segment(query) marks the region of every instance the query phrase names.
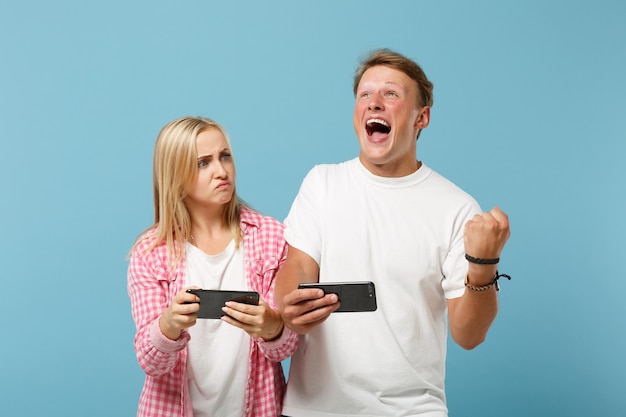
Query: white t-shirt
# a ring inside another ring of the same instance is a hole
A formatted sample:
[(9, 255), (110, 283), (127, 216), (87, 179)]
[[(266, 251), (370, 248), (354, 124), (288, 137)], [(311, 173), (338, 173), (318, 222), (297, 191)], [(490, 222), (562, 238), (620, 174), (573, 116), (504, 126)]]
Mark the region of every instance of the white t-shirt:
[(444, 386), (446, 342), (447, 338), (446, 299), (463, 295), (467, 262), (464, 258), (463, 230), (465, 222), (481, 210), (473, 198), (425, 165), (411, 175), (400, 178), (377, 177), (370, 173), (357, 158), (340, 164), (315, 166), (306, 177), (287, 217), (285, 237), (288, 243), (311, 256), (320, 265), (320, 282), (373, 280), (376, 287), (378, 308), (376, 312), (334, 313), (322, 324), (301, 339), (299, 347), (292, 359), (283, 414), (296, 417), (403, 416), (447, 416)]
[[(188, 346), (188, 384), (195, 417), (239, 417), (244, 415), (245, 390), (248, 373), (250, 338), (246, 332), (220, 320), (208, 319), (198, 319), (196, 324), (188, 329), (191, 337)], [(221, 254), (209, 255), (190, 244), (186, 244), (186, 264), (187, 270), (186, 285), (195, 285), (204, 289), (248, 290), (245, 277), (242, 246), (237, 251), (233, 240)]]

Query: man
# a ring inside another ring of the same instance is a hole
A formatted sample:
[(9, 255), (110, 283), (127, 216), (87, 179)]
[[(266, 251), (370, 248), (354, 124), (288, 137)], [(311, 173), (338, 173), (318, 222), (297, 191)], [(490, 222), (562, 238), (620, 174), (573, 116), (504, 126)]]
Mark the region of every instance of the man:
[[(483, 342), (497, 312), (497, 261), (510, 234), (508, 218), (498, 207), (483, 214), (474, 199), (416, 158), (416, 143), (421, 131), (428, 126), (433, 99), (432, 84), (415, 62), (393, 51), (376, 50), (363, 61), (355, 76), (354, 126), (360, 145), (359, 157), (341, 164), (316, 166), (307, 175), (287, 217), (285, 237), (289, 245), (287, 260), (277, 277), (276, 298), (286, 326), (301, 334), (300, 347), (292, 358), (283, 414), (292, 417), (358, 416), (447, 416), (444, 383), (447, 325), (455, 342), (469, 350)], [(376, 289), (378, 308), (375, 312), (332, 313), (341, 305), (337, 296), (318, 289), (297, 289), (299, 282), (373, 281)]]

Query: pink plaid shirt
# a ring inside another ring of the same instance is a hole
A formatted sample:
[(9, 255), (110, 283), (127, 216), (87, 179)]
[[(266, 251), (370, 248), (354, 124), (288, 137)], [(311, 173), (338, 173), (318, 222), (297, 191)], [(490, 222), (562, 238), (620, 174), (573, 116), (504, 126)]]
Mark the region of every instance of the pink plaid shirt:
[[(192, 417), (193, 413), (187, 382), (187, 344), (191, 336), (184, 329), (179, 339), (174, 341), (167, 338), (160, 331), (158, 319), (175, 295), (184, 288), (186, 267), (184, 259), (173, 269), (168, 268), (165, 244), (160, 244), (147, 254), (144, 250), (155, 240), (152, 236), (141, 242), (132, 252), (128, 270), (128, 289), (136, 331), (134, 342), (139, 364), (146, 374), (145, 383), (140, 398), (137, 416), (150, 417)], [(245, 417), (274, 417), (280, 415), (285, 387), (285, 379), (281, 362), (296, 351), (298, 335), (286, 328), (277, 340), (267, 342), (261, 339), (250, 339), (249, 373), (245, 398)], [(247, 282), (271, 307), (276, 308), (274, 297), (274, 279), (277, 271), (284, 264), (287, 248), (283, 236), (284, 226), (276, 220), (243, 207), (241, 211), (241, 226), (243, 233), (244, 258)], [(228, 381), (219, 381), (221, 385)]]

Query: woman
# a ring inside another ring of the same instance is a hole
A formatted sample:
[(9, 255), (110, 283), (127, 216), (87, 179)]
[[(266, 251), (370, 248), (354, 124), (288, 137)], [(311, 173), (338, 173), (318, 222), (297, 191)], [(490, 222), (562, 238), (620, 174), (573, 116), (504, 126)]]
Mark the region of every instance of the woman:
[[(218, 124), (206, 118), (185, 117), (172, 121), (162, 129), (156, 141), (153, 165), (155, 224), (140, 236), (131, 251), (128, 273), (128, 288), (134, 321), (137, 329), (134, 342), (139, 364), (147, 374), (138, 409), (138, 416), (280, 416), (285, 381), (281, 362), (293, 353), (297, 345), (297, 335), (284, 326), (274, 302), (274, 276), (286, 259), (286, 246), (283, 236), (283, 225), (274, 219), (255, 212), (237, 198), (235, 183), (235, 168), (226, 131)], [(230, 302), (223, 309), (225, 315), (219, 320), (197, 318), (199, 297), (187, 292), (189, 288), (257, 291), (260, 295), (259, 306)]]

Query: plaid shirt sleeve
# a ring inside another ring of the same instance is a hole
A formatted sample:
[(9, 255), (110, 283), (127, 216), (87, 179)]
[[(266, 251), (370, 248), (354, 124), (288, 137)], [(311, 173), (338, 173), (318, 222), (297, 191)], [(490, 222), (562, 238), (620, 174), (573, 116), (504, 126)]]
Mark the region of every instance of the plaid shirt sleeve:
[[(248, 281), (252, 288), (259, 292), (263, 298), (272, 308), (276, 309), (276, 303), (274, 297), (275, 276), (286, 260), (287, 247), (284, 237), (284, 225), (271, 217), (263, 216), (248, 209), (242, 209), (242, 226), (246, 256), (246, 272)], [(260, 338), (254, 340), (250, 366), (252, 385), (246, 399), (246, 416), (277, 416), (281, 414), (282, 408), (282, 400), (286, 384), (281, 362), (293, 354), (298, 346), (298, 335), (286, 328), (278, 339), (267, 342)]]
[(134, 341), (135, 348), (140, 366), (149, 376), (156, 377), (172, 371), (179, 359), (178, 353), (186, 346), (189, 339), (188, 331), (183, 331), (180, 338), (175, 341), (168, 339), (161, 333), (158, 322), (159, 317), (166, 308), (178, 289), (178, 285), (170, 285), (177, 279), (177, 274), (170, 273), (165, 263), (165, 246), (161, 245), (156, 247), (149, 252), (145, 252), (153, 240), (147, 237), (138, 245), (131, 254), (128, 271), (128, 290), (131, 303), (132, 315), (136, 325), (136, 333)]
[[(256, 227), (247, 227), (244, 235), (246, 251), (249, 255), (248, 280), (253, 288), (260, 293), (262, 297), (272, 309), (277, 309), (274, 293), (276, 274), (285, 262), (287, 253), (287, 245), (284, 238), (284, 225), (271, 217), (264, 216), (249, 210), (242, 210), (242, 221), (255, 224)], [(295, 352), (298, 342), (298, 334), (286, 328), (278, 339), (267, 342), (260, 338), (255, 340), (268, 359), (275, 362), (285, 360)]]
[[(276, 362), (284, 360), (291, 356), (295, 351), (298, 345), (299, 335), (292, 330), (285, 327), (279, 338), (271, 341), (265, 341), (260, 338), (256, 340), (260, 348), (268, 359)], [(281, 255), (271, 258), (275, 263), (275, 265), (270, 265), (268, 276), (264, 281), (268, 283), (268, 289), (265, 294), (265, 300), (272, 308), (276, 310), (277, 306), (274, 294), (275, 284), (275, 278), (278, 271), (286, 261), (287, 245), (284, 240), (283, 233), (284, 228), (282, 224), (277, 226), (270, 235), (277, 240), (268, 246), (278, 248), (276, 253)]]

